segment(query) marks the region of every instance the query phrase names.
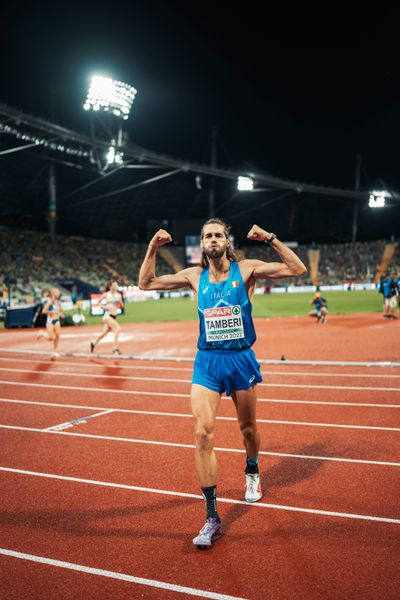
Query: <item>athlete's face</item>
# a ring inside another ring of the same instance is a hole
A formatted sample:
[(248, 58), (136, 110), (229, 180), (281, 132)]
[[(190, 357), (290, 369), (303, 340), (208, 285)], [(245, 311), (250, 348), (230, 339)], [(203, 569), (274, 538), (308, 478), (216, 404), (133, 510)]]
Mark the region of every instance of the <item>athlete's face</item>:
[(223, 257), (230, 242), (226, 237), (222, 226), (218, 224), (211, 224), (204, 226), (203, 235), (201, 242), (201, 246), (208, 258), (213, 259), (218, 259)]
[(118, 286), (117, 282), (113, 282), (110, 287), (111, 292), (116, 292), (118, 288)]

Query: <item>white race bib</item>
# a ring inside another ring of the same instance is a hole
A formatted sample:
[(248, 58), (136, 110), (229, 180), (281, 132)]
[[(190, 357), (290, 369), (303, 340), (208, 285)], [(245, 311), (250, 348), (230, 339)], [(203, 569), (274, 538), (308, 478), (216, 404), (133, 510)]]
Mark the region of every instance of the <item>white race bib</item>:
[(222, 306), (208, 309), (204, 309), (204, 317), (206, 337), (207, 342), (223, 341), (244, 338), (244, 332), (241, 307), (239, 304), (234, 306)]

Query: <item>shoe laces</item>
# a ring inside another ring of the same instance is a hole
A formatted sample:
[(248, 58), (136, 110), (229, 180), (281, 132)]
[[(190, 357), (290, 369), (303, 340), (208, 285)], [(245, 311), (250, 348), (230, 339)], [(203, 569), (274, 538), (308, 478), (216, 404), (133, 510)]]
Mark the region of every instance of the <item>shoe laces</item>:
[(214, 527), (217, 523), (216, 519), (214, 518), (208, 518), (205, 523), (205, 524), (202, 529), (201, 528), (200, 534), (207, 534), (211, 532)]

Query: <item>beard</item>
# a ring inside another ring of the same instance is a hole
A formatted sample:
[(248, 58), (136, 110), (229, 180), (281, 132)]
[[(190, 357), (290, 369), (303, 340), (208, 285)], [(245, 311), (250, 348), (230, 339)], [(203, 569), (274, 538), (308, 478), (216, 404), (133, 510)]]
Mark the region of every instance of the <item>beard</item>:
[(205, 249), (204, 251), (207, 258), (212, 259), (219, 259), (223, 257), (226, 251), (226, 246), (220, 247), (222, 246), (217, 246), (217, 247)]

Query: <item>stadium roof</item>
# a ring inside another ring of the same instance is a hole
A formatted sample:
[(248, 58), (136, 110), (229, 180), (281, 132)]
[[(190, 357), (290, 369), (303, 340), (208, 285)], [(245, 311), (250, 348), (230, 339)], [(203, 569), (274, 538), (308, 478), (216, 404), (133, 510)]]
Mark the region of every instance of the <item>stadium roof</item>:
[[(400, 194), (390, 189), (389, 207), (377, 212), (368, 208), (369, 190), (345, 189), (283, 179), (250, 169), (246, 172), (197, 163), (156, 153), (129, 142), (123, 144), (123, 163), (110, 166), (103, 161), (111, 142), (102, 132), (80, 133), (0, 103), (0, 154), (2, 165), (0, 172), (0, 212), (2, 225), (46, 229), (49, 199), (48, 182), (49, 165), (55, 165), (57, 194), (57, 232), (97, 238), (145, 241), (155, 228), (162, 226), (174, 230), (174, 221), (206, 219), (210, 212), (210, 190), (214, 190), (214, 213), (231, 223), (238, 238), (244, 240), (248, 229), (254, 221), (277, 233), (284, 239), (303, 241), (337, 241), (351, 239), (354, 206), (358, 206), (359, 239), (368, 239), (400, 236), (398, 213)], [(236, 192), (236, 180), (239, 175), (250, 175), (256, 183), (254, 192)]]

